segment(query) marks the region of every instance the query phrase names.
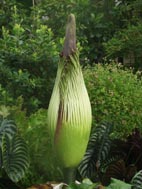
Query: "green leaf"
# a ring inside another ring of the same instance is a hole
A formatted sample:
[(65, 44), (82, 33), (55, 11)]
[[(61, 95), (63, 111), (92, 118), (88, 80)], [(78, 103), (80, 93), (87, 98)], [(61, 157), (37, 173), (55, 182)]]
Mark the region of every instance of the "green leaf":
[(92, 183), (91, 180), (87, 179), (85, 179), (82, 181), (83, 182), (79, 184), (73, 183), (68, 186), (67, 189), (95, 189), (98, 185), (98, 183)]
[(1, 147), (2, 139), (2, 138), (5, 133), (11, 138), (16, 134), (17, 130), (17, 129), (16, 125), (13, 120), (2, 119), (1, 117), (0, 122), (0, 145)]
[(112, 178), (111, 180), (111, 184), (108, 186), (104, 188), (106, 189), (131, 189), (131, 185), (119, 180)]
[(28, 155), (28, 151), (26, 143), (24, 142), (22, 138), (16, 135), (11, 139), (8, 134), (3, 135), (2, 146), (3, 164), (4, 168), (6, 172), (9, 177), (13, 182), (17, 182), (24, 176), (25, 172), (27, 169), (29, 165)]
[(135, 175), (132, 179), (131, 183), (132, 185), (132, 189), (141, 189), (142, 187), (142, 170), (139, 171), (139, 172), (135, 174)]
[(90, 177), (96, 172), (97, 168), (100, 168), (101, 163), (107, 158), (110, 148), (111, 144), (111, 141), (109, 136), (112, 130), (112, 125), (107, 123), (102, 123), (102, 124), (97, 126), (92, 132), (87, 149), (87, 150), (83, 159), (81, 163), (78, 168), (79, 171), (82, 177)]

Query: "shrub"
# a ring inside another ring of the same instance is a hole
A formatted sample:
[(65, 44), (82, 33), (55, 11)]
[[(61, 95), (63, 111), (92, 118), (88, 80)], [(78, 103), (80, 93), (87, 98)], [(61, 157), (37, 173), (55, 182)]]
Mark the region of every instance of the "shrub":
[(106, 51), (107, 57), (115, 58), (119, 57), (128, 56), (129, 54), (133, 54), (135, 59), (135, 63), (133, 66), (137, 69), (142, 67), (141, 64), (142, 58), (141, 54), (142, 44), (142, 25), (140, 22), (138, 25), (134, 26), (132, 25), (127, 28), (128, 29), (123, 29), (123, 30), (116, 33), (110, 40), (105, 43), (104, 44), (105, 49)]
[(132, 130), (136, 127), (138, 127), (142, 130), (141, 122), (142, 118), (142, 105), (141, 107), (142, 101), (141, 95), (142, 93), (142, 81), (139, 77), (139, 73), (133, 74), (132, 70), (125, 69), (125, 71), (121, 65), (110, 64), (110, 65), (105, 64), (105, 65), (98, 64), (93, 67), (89, 67), (84, 70), (84, 75), (90, 98), (92, 106), (93, 116), (93, 125), (102, 121), (111, 121), (115, 125), (114, 130), (114, 134), (120, 137), (124, 137), (130, 134)]
[(47, 110), (41, 109), (40, 109), (29, 117), (28, 123), (28, 127), (26, 131), (25, 132), (23, 131), (25, 134), (25, 138), (27, 141), (29, 145), (30, 154), (31, 162), (32, 179), (34, 179), (34, 177), (38, 180), (34, 180), (34, 182), (36, 182), (41, 178), (44, 182), (51, 180), (58, 180), (62, 177), (60, 169), (57, 165), (56, 157), (54, 157), (54, 154), (51, 147), (51, 141), (50, 136), (47, 129)]
[(13, 8), (13, 13), (11, 19), (11, 28), (3, 26), (2, 29), (2, 36), (0, 39), (0, 76), (1, 74), (0, 82), (1, 86), (14, 98), (16, 98), (22, 95), (23, 99), (24, 99), (23, 106), (28, 109), (28, 113), (35, 111), (40, 107), (47, 107), (51, 92), (53, 84), (53, 79), (55, 75), (56, 66), (58, 61), (58, 56), (57, 47), (53, 39), (53, 33), (49, 27), (45, 24), (42, 24), (38, 18), (38, 14), (36, 19), (30, 25), (26, 25), (17, 13), (16, 5)]

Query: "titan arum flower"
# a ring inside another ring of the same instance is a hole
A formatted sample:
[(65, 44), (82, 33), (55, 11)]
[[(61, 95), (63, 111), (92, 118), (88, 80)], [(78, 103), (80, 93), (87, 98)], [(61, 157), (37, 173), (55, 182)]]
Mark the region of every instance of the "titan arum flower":
[(75, 18), (73, 14), (70, 14), (68, 20), (68, 22), (66, 30), (66, 34), (63, 51), (62, 50), (60, 61), (58, 65), (58, 69), (54, 87), (53, 91), (49, 105), (48, 114), (48, 124), (50, 133), (52, 138), (54, 149), (59, 160), (61, 164), (64, 168), (71, 168), (75, 167), (79, 164), (83, 157), (88, 143), (90, 133), (92, 116), (91, 115), (91, 107), (87, 91), (85, 85), (79, 60), (79, 53), (76, 47), (76, 29)]

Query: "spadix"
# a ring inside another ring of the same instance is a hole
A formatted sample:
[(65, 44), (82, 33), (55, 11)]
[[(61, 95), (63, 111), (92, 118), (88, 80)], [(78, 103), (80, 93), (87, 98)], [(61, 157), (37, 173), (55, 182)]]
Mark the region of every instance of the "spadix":
[(79, 62), (79, 55), (78, 51), (76, 47), (76, 34), (75, 18), (72, 13), (69, 17), (66, 32), (66, 34), (63, 51), (61, 55), (60, 61), (58, 65), (58, 69), (55, 84), (49, 105), (48, 114), (48, 125), (52, 140), (53, 144), (57, 157), (61, 163), (64, 168), (75, 167), (79, 164), (83, 157), (86, 150), (87, 145), (89, 138), (91, 126), (91, 108), (89, 99), (87, 91), (85, 85), (81, 69)]

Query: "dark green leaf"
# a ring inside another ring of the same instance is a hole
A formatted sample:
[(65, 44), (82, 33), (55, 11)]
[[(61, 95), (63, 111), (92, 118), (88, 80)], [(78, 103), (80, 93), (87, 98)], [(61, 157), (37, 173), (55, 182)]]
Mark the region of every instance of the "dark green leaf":
[(2, 147), (3, 163), (4, 168), (9, 177), (13, 182), (17, 182), (24, 176), (25, 172), (27, 169), (29, 165), (28, 155), (28, 151), (26, 143), (24, 142), (22, 138), (16, 135), (11, 139), (9, 136), (10, 135), (5, 134), (3, 137), (2, 143)]

